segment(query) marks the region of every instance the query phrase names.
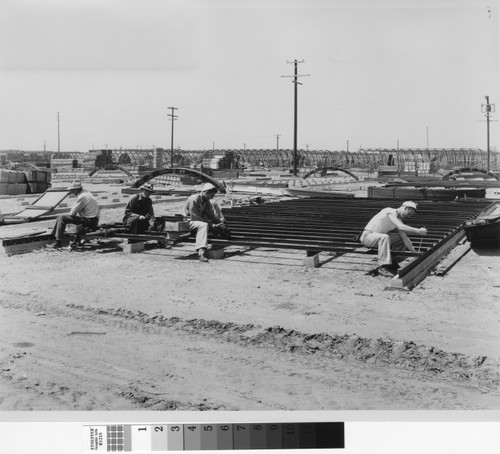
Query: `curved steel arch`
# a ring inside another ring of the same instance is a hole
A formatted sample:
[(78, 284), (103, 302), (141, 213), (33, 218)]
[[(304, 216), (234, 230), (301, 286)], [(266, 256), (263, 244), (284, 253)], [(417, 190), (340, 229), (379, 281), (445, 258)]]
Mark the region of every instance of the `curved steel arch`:
[(96, 167), (91, 170), (87, 175), (89, 177), (95, 174), (97, 171), (102, 170), (119, 170), (125, 173), (127, 176), (132, 177), (132, 173), (122, 166), (118, 165), (112, 165), (112, 164), (104, 167), (104, 168), (105, 169)]
[(53, 152), (51, 155), (51, 160), (52, 158), (57, 159), (83, 159), (85, 154), (84, 152)]
[(333, 167), (327, 166), (329, 167), (319, 167), (308, 172), (303, 178), (304, 180), (308, 178), (311, 175), (319, 171), (324, 171), (328, 170), (339, 171), (343, 172), (349, 175), (355, 179), (355, 180), (359, 180), (359, 178), (351, 172), (349, 170), (339, 167)]
[(458, 169), (457, 169), (450, 172), (444, 175), (443, 174), (442, 180), (448, 180), (451, 176), (465, 172), (476, 172), (484, 174), (489, 176), (497, 180), (498, 181), (500, 181), (500, 178), (491, 172), (489, 172), (483, 169), (471, 167), (466, 167)]
[(125, 152), (125, 153), (119, 155), (118, 160), (119, 161), (117, 161), (119, 165), (129, 165), (132, 163), (132, 159), (131, 159), (129, 154)]
[(134, 183), (130, 188), (139, 188), (143, 184), (152, 179), (159, 176), (167, 174), (186, 174), (194, 176), (199, 178), (203, 181), (213, 184), (219, 192), (224, 193), (226, 192), (226, 188), (224, 183), (217, 180), (204, 173), (194, 169), (178, 167), (173, 168), (166, 168), (154, 171), (149, 174), (145, 175)]

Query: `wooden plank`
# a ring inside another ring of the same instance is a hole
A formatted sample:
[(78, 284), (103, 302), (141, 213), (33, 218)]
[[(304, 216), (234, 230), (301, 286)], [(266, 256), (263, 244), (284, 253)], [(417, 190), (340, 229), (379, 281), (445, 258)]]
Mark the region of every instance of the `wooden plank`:
[(34, 250), (43, 248), (49, 243), (54, 241), (53, 237), (48, 239), (45, 239), (36, 241), (32, 241), (23, 243), (7, 245), (3, 245), (0, 248), (0, 254), (9, 256), (14, 255), (32, 252)]
[(460, 244), (453, 249), (433, 271), (432, 275), (443, 276), (471, 250), (471, 245), (467, 241), (466, 243)]
[(407, 273), (401, 277), (398, 275), (391, 279), (387, 288), (402, 289), (409, 289), (414, 288), (417, 284), (425, 279), (435, 265), (465, 237), (465, 233), (462, 227), (457, 233), (450, 238), (412, 269)]

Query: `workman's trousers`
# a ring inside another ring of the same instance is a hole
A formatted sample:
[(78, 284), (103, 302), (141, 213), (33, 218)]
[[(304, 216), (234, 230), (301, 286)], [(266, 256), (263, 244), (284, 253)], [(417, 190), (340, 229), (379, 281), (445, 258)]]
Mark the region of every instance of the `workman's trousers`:
[(207, 222), (199, 221), (189, 221), (190, 230), (196, 230), (196, 241), (195, 246), (196, 250), (203, 248), (207, 248), (207, 244), (208, 236), (209, 225)]
[(161, 232), (164, 230), (165, 222), (162, 218), (156, 218), (146, 219), (140, 220), (138, 215), (133, 214), (123, 219), (124, 225), (129, 229), (131, 233), (137, 234), (141, 234), (147, 231), (152, 231)]
[(88, 218), (63, 214), (58, 217), (55, 225), (52, 231), (52, 235), (57, 239), (55, 240), (61, 240), (67, 224), (81, 225), (86, 228), (92, 229), (96, 229), (98, 225), (99, 219), (98, 217)]
[(397, 262), (397, 259), (392, 260), (391, 251), (402, 251), (406, 249), (406, 247), (399, 233), (392, 231), (386, 234), (374, 232), (370, 232), (365, 230), (361, 236), (361, 241), (366, 247), (373, 248), (378, 247), (378, 262), (379, 266), (390, 265)]

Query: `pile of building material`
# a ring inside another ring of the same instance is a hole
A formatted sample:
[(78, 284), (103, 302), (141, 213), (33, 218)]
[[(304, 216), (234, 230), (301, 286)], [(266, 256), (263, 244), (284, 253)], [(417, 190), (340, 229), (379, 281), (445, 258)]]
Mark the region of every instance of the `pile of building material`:
[(421, 199), (436, 200), (453, 200), (463, 198), (484, 198), (486, 195), (486, 188), (452, 188), (406, 187), (399, 187), (395, 186), (387, 187), (371, 186), (367, 188), (369, 198), (390, 199), (397, 199), (401, 200), (414, 199), (423, 200)]
[(43, 193), (48, 190), (51, 186), (51, 172), (39, 170), (29, 170), (24, 172), (27, 182), (27, 193), (37, 194), (39, 193)]
[(200, 183), (200, 181), (197, 177), (189, 175), (169, 174), (165, 174), (155, 178), (152, 182), (154, 185), (159, 184), (176, 186), (183, 185), (195, 185)]
[(219, 150), (215, 151), (209, 151), (204, 154), (202, 162), (202, 167), (209, 169), (231, 169), (234, 165), (234, 152), (227, 150)]
[(0, 194), (5, 195), (13, 195), (26, 194), (27, 187), (26, 184), (26, 177), (24, 172), (14, 171), (1, 169), (0, 172)]
[(50, 164), (51, 168), (57, 172), (69, 172), (78, 167), (78, 161), (77, 159), (65, 158), (51, 158)]
[(0, 169), (0, 195), (16, 195), (38, 193), (43, 193), (50, 187), (51, 175), (50, 171), (37, 170), (19, 171)]

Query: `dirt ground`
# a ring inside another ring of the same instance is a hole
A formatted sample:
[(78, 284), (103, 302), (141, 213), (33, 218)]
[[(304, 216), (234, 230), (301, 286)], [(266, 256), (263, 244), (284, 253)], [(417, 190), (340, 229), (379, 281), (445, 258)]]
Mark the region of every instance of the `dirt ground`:
[[(24, 255), (0, 256), (0, 410), (478, 410), (500, 410), (500, 252), (471, 250), (444, 276), (430, 275), (412, 291), (386, 290), (386, 278), (365, 276), (365, 272), (376, 265), (374, 256), (322, 254), (320, 268), (305, 268), (303, 252), (263, 249), (227, 248), (225, 259), (197, 262), (193, 244), (185, 243), (170, 249), (147, 248), (143, 253), (127, 254), (109, 248), (117, 242), (109, 238), (76, 251), (41, 249)], [(176, 214), (181, 203), (155, 200), (157, 214)], [(121, 220), (122, 207), (103, 209), (101, 222)], [(53, 225), (54, 220), (28, 224), (25, 229), (41, 231)], [(12, 236), (13, 227), (0, 227), (0, 233)]]

